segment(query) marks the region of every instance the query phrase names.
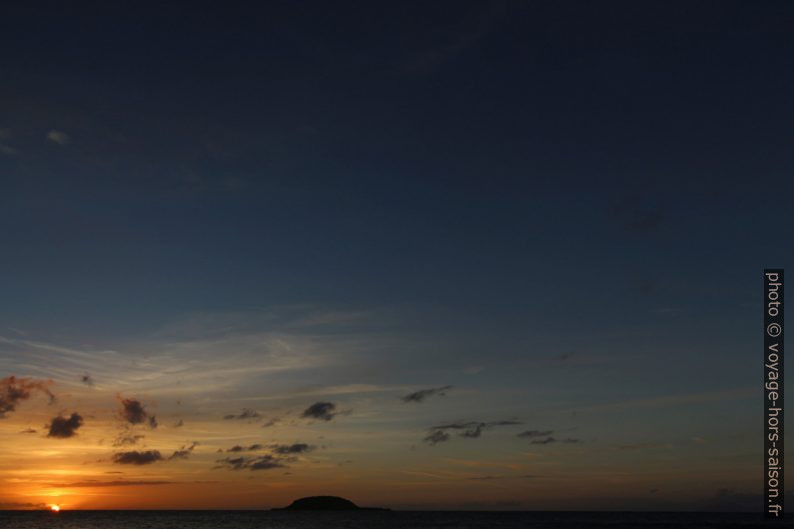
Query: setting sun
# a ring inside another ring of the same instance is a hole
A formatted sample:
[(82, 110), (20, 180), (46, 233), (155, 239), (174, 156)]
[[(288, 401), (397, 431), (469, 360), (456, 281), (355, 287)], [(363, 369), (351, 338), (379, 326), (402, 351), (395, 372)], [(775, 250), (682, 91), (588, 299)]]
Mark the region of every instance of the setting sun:
[(59, 505), (53, 504), (50, 506), (50, 510), (53, 512), (58, 512), (61, 510)]

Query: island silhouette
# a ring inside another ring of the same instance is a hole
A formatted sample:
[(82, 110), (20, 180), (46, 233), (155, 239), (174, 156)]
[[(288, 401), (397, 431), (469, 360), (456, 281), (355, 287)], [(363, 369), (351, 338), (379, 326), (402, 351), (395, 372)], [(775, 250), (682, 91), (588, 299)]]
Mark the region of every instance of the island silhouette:
[(373, 511), (386, 511), (391, 510), (386, 508), (360, 507), (351, 501), (347, 499), (335, 496), (312, 496), (298, 499), (293, 501), (289, 506), (282, 508), (277, 508), (272, 510), (291, 511), (348, 511), (355, 510), (360, 511), (364, 510)]

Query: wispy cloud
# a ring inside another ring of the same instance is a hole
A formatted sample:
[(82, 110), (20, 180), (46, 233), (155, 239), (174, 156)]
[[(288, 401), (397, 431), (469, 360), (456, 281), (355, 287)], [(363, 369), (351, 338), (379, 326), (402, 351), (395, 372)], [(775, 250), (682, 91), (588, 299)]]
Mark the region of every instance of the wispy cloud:
[(281, 421), (281, 418), (277, 417), (276, 417), (268, 419), (262, 425), (263, 428), (268, 428), (274, 426)]
[(407, 403), (413, 402), (414, 403), (419, 403), (423, 402), (428, 398), (434, 396), (445, 396), (448, 390), (452, 389), (451, 385), (444, 386), (420, 390), (401, 397), (401, 400)]
[(517, 437), (524, 438), (529, 438), (546, 437), (554, 433), (552, 430), (526, 430), (517, 434)]
[(189, 445), (183, 446), (179, 449), (173, 452), (173, 454), (168, 458), (169, 460), (180, 459), (187, 459), (192, 453), (198, 444), (197, 442), (193, 442), (193, 443)]
[(8, 156), (12, 156), (17, 154), (19, 152), (15, 148), (5, 144), (1, 143), (0, 144), (0, 154)]
[(43, 503), (19, 502), (8, 502), (0, 501), (0, 509), (10, 509), (14, 510), (21, 509), (42, 509), (48, 506)]
[(446, 431), (440, 430), (431, 430), (428, 434), (423, 440), (425, 442), (431, 445), (435, 445), (450, 440), (450, 435)]
[[(124, 351), (84, 349), (23, 338), (0, 336), (0, 344), (6, 346), (0, 352), (0, 359), (5, 364), (60, 381), (79, 380), (88, 372), (99, 389), (110, 387), (122, 392), (146, 392), (160, 396), (193, 395), (199, 386), (204, 394), (246, 386), (246, 380), (265, 375), (318, 367), (341, 358), (344, 351), (354, 349), (345, 338), (290, 335), (281, 333), (247, 330), (197, 338), (169, 335), (155, 336), (155, 342), (127, 345)], [(217, 355), (217, 350), (223, 350), (225, 355)]]
[(517, 434), (517, 437), (521, 438), (530, 439), (530, 444), (540, 445), (544, 445), (558, 443), (565, 443), (569, 444), (582, 442), (577, 438), (566, 437), (566, 438), (559, 439), (553, 436), (554, 432), (553, 430), (526, 430)]
[(46, 135), (47, 140), (48, 140), (59, 145), (67, 145), (71, 140), (69, 136), (65, 133), (58, 130), (53, 129), (48, 131)]
[(135, 435), (131, 434), (123, 433), (116, 438), (113, 443), (113, 446), (117, 447), (120, 446), (126, 446), (135, 445), (141, 440), (145, 438), (145, 436), (139, 434)]
[(457, 432), (459, 437), (472, 439), (480, 437), (484, 431), (501, 426), (510, 426), (523, 424), (519, 421), (513, 420), (503, 420), (501, 421), (479, 422), (478, 421), (458, 422), (447, 423), (435, 426), (428, 429), (428, 435), (422, 440), (431, 445), (435, 445), (444, 442), (449, 441), (451, 437), (450, 432)]
[(225, 458), (215, 461), (220, 464), (218, 468), (226, 468), (232, 470), (241, 470), (245, 469), (253, 471), (260, 470), (267, 470), (286, 467), (284, 461), (276, 456), (269, 454), (257, 457), (245, 457)]
[(247, 408), (243, 408), (239, 414), (230, 414), (223, 416), (224, 420), (253, 420), (261, 418), (261, 415), (257, 412), (253, 410)]
[(180, 482), (171, 481), (151, 480), (122, 480), (108, 481), (87, 480), (83, 481), (64, 483), (57, 483), (49, 484), (50, 487), (57, 488), (68, 488), (119, 487), (144, 486), (152, 486), (176, 484)]
[(11, 136), (11, 131), (8, 129), (0, 129), (0, 154), (8, 156), (12, 156), (18, 153), (17, 149), (7, 144), (6, 142)]
[(574, 438), (570, 438), (558, 439), (554, 437), (550, 436), (549, 437), (534, 439), (530, 441), (531, 444), (542, 445), (557, 443), (579, 443), (581, 440)]
[[(86, 385), (92, 380), (97, 390), (111, 389), (126, 394), (134, 392), (155, 395), (161, 402), (170, 397), (193, 398), (199, 390), (204, 397), (233, 390), (240, 394), (256, 395), (251, 400), (295, 400), (303, 394), (321, 400), (329, 399), (332, 395), (392, 391), (396, 389), (367, 384), (329, 384), (328, 378), (320, 375), (319, 369), (335, 365), (344, 365), (365, 352), (393, 344), (394, 336), (388, 333), (365, 331), (350, 326), (350, 321), (365, 322), (367, 318), (323, 314), (315, 308), (275, 308), (250, 313), (210, 314), (181, 319), (149, 335), (145, 341), (118, 344), (118, 349), (92, 349), (31, 339), (29, 335), (0, 338), (0, 361), (10, 368), (22, 369), (38, 377), (56, 379), (68, 387), (71, 380)], [(262, 391), (261, 381), (265, 377), (288, 374), (292, 371), (307, 372), (303, 385), (287, 391)], [(222, 416), (221, 399), (213, 399), (216, 404), (203, 409)], [(345, 332), (328, 332), (328, 325), (338, 326), (344, 324)]]

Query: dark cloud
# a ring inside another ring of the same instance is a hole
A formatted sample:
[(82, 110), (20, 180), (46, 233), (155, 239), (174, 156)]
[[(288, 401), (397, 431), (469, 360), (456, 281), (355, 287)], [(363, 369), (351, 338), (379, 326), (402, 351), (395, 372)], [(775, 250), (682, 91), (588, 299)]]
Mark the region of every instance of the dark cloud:
[(518, 425), (523, 424), (519, 421), (511, 420), (506, 420), (502, 421), (480, 422), (475, 421), (465, 422), (456, 422), (439, 425), (431, 428), (431, 429), (452, 430), (463, 430), (470, 431), (477, 428), (483, 429), (487, 429), (498, 426), (505, 426)]
[(485, 425), (484, 423), (479, 423), (474, 426), (461, 432), (460, 435), (461, 437), (470, 438), (479, 438)]
[(316, 402), (310, 406), (302, 413), (301, 417), (328, 421), (332, 420), (338, 413), (334, 411), (336, 408), (336, 404), (329, 402)]
[(17, 405), (23, 401), (28, 400), (36, 392), (40, 392), (46, 394), (49, 398), (50, 404), (56, 400), (54, 395), (49, 389), (54, 382), (46, 380), (38, 380), (30, 378), (18, 378), (14, 376), (10, 376), (0, 380), (0, 418), (5, 418), (7, 414), (16, 410)]
[(229, 456), (225, 458), (216, 460), (217, 463), (220, 463), (219, 468), (227, 468), (231, 470), (240, 470), (247, 467), (246, 466), (251, 460), (251, 458), (241, 457), (230, 458)]
[(277, 468), (282, 468), (286, 466), (279, 459), (275, 457), (270, 455), (266, 455), (259, 458), (255, 460), (251, 463), (249, 467), (251, 471), (260, 470), (267, 470)]
[(439, 387), (420, 390), (409, 394), (401, 398), (401, 400), (407, 403), (409, 402), (420, 403), (432, 396), (445, 396), (448, 390), (452, 389), (452, 385), (447, 385)]
[(156, 418), (148, 413), (144, 404), (140, 401), (134, 398), (123, 398), (119, 397), (119, 400), (122, 405), (122, 409), (120, 413), (124, 420), (130, 424), (136, 425), (134, 424), (148, 423), (151, 428), (157, 428), (157, 423)]
[(73, 413), (68, 418), (59, 415), (58, 417), (53, 418), (49, 426), (49, 431), (47, 437), (58, 438), (69, 438), (76, 435), (76, 430), (80, 428), (83, 424), (83, 418), (77, 413)]
[(277, 444), (270, 447), (274, 453), (281, 455), (295, 454), (299, 454), (311, 452), (316, 447), (303, 443), (294, 443), (287, 445), (279, 445)]
[[(267, 447), (273, 453), (255, 456), (248, 456), (226, 457), (215, 461), (219, 464), (216, 468), (225, 468), (231, 470), (266, 470), (278, 468), (286, 468), (287, 464), (298, 460), (298, 455), (310, 452), (316, 448), (305, 443), (294, 443), (292, 444), (272, 444)], [(225, 451), (234, 453), (247, 452), (260, 450), (264, 447), (259, 444), (255, 444), (247, 446), (236, 445)]]
[(559, 440), (551, 436), (543, 438), (537, 438), (530, 441), (531, 444), (545, 445), (555, 443), (579, 443), (580, 441), (579, 439), (571, 438), (559, 439)]
[(21, 431), (20, 433), (25, 434), (32, 434), (37, 433), (37, 430), (29, 427), (29, 428), (26, 429)]
[(456, 422), (443, 424), (429, 428), (429, 434), (422, 440), (427, 443), (433, 445), (450, 440), (450, 431), (456, 431), (461, 438), (479, 438), (485, 430), (500, 426), (509, 426), (522, 424), (521, 422), (513, 420), (504, 420), (502, 421), (480, 422), (475, 421), (463, 422)]
[(486, 423), (486, 427), (501, 426), (511, 426), (524, 424), (520, 421), (514, 420), (504, 420), (502, 421), (497, 421)]
[(428, 444), (435, 445), (447, 441), (451, 438), (449, 434), (442, 430), (433, 430), (422, 440)]
[(190, 446), (183, 446), (178, 450), (174, 451), (172, 455), (168, 458), (169, 460), (180, 459), (187, 459), (193, 451), (198, 444), (197, 442), (193, 442)]
[(547, 437), (553, 434), (553, 430), (548, 430), (544, 431), (540, 430), (525, 430), (525, 431), (518, 433), (516, 437), (525, 438), (530, 438)]
[(230, 414), (223, 417), (226, 420), (249, 420), (258, 419), (262, 416), (257, 412), (253, 410), (247, 408), (243, 408), (239, 414)]
[(135, 424), (139, 424), (144, 422), (148, 418), (143, 404), (139, 401), (135, 399), (130, 398), (128, 399), (121, 399), (122, 409), (121, 414), (128, 423)]
[(94, 386), (94, 381), (91, 375), (87, 373), (81, 376), (81, 382), (86, 385), (90, 386)]
[(259, 470), (266, 470), (278, 468), (286, 468), (285, 460), (270, 454), (257, 457), (245, 457), (225, 458), (215, 461), (220, 464), (218, 468), (226, 468), (232, 470), (240, 470), (247, 469), (252, 471)]
[(114, 463), (120, 464), (137, 465), (144, 465), (153, 463), (164, 460), (160, 452), (156, 450), (148, 450), (146, 451), (133, 451), (121, 452), (114, 454), (112, 459)]
[(558, 439), (553, 436), (554, 430), (526, 430), (517, 434), (517, 437), (530, 439), (531, 444), (543, 445), (555, 443), (579, 443), (581, 440), (574, 438), (570, 438)]
[(263, 449), (263, 445), (259, 444), (251, 444), (253, 445), (246, 446), (236, 445), (226, 450), (226, 452), (237, 453), (241, 452), (256, 451)]

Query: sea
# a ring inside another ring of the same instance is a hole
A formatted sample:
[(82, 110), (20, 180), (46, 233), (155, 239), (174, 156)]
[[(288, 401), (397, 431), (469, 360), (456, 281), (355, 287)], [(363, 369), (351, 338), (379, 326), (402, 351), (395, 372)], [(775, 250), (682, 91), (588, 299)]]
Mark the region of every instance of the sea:
[(63, 511), (56, 513), (41, 511), (0, 511), (0, 528), (5, 529), (517, 529), (521, 528), (544, 529), (602, 529), (609, 528), (638, 529), (691, 529), (710, 528), (729, 529), (733, 528), (794, 527), (794, 522), (776, 521), (765, 521), (760, 514), (696, 513), (577, 512), (459, 512), (441, 511), (431, 512), (407, 511), (311, 512), (258, 511)]

